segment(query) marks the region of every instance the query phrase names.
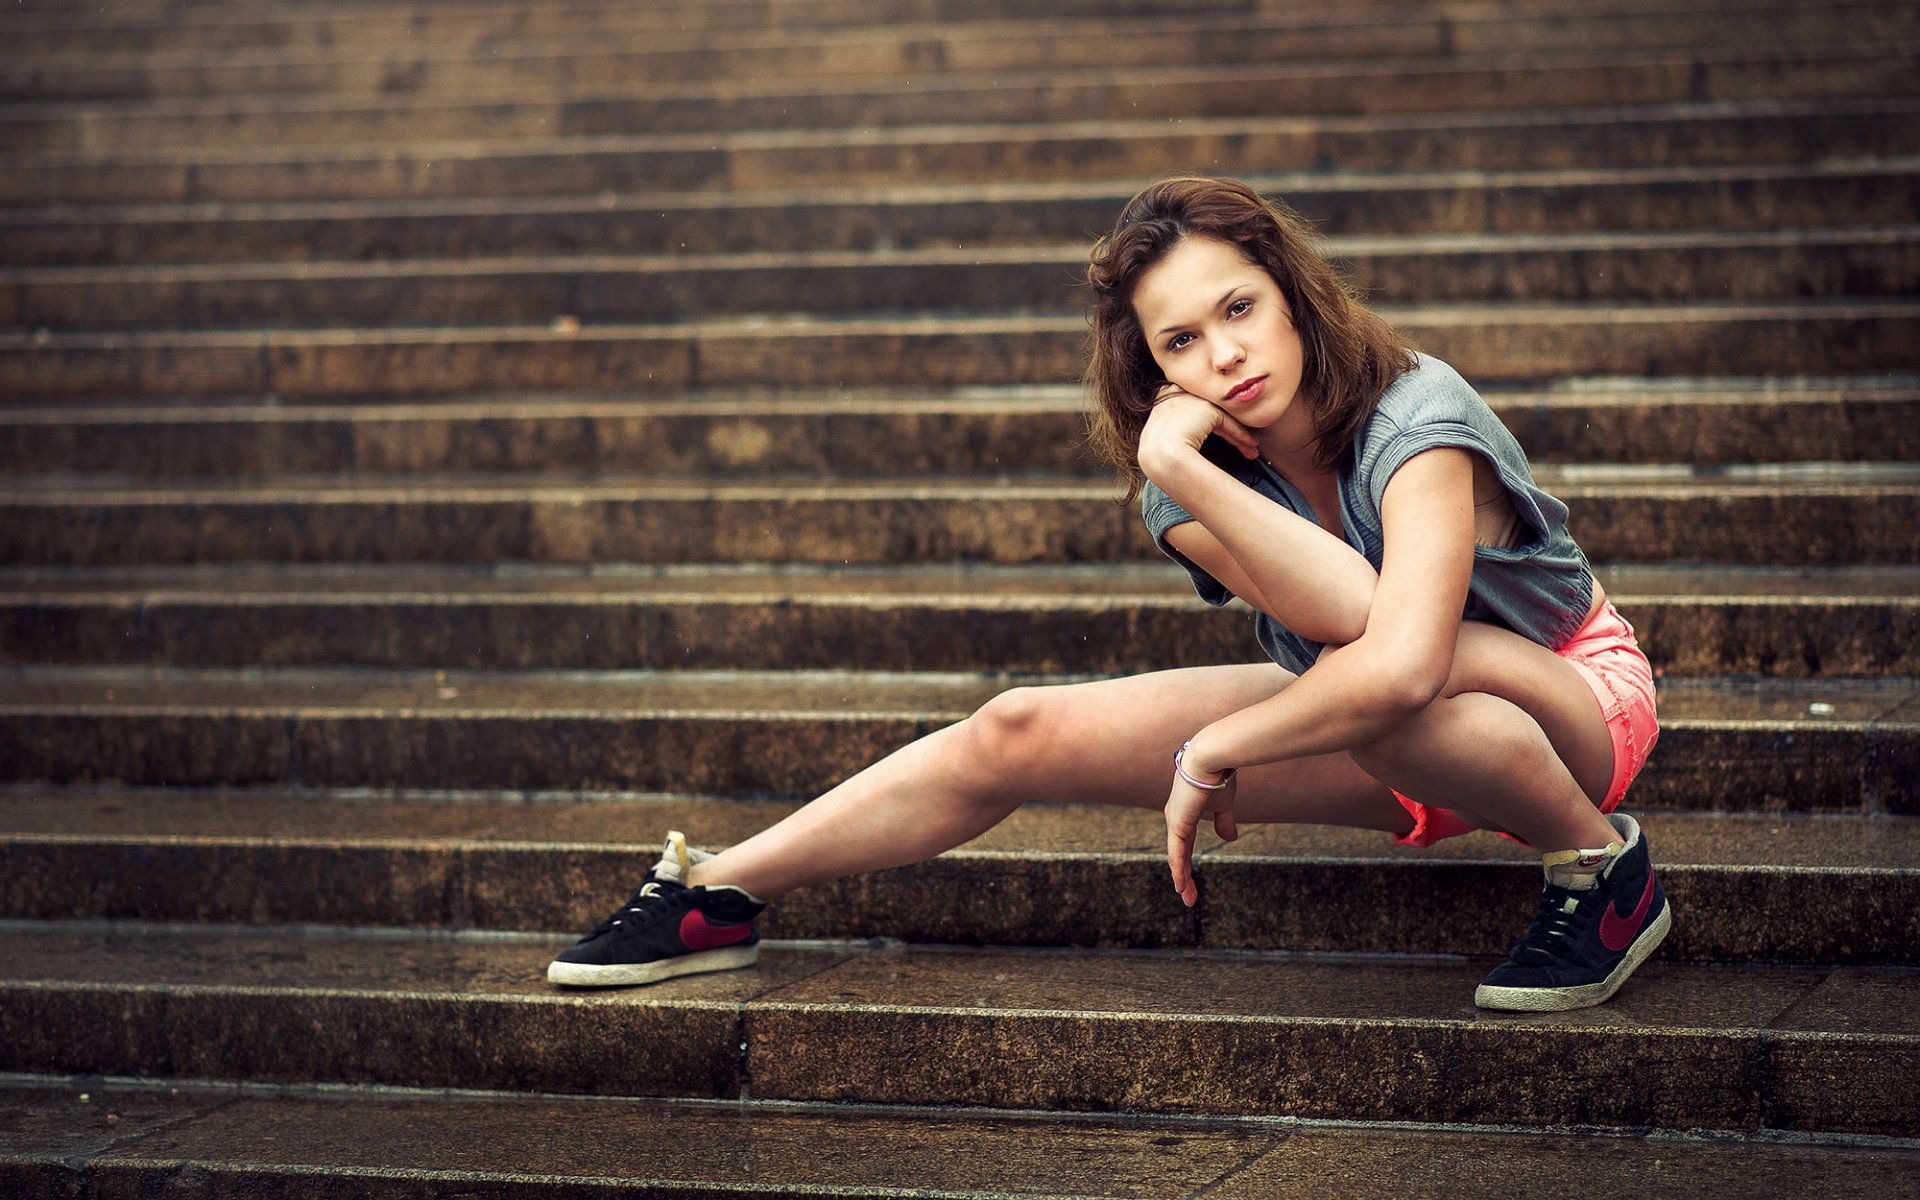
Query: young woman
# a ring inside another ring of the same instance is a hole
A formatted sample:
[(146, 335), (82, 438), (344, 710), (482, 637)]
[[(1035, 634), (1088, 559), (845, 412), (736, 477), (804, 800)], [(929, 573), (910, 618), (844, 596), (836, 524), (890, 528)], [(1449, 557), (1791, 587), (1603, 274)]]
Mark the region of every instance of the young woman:
[(714, 856), (690, 850), (676, 833), (636, 896), (552, 963), (549, 979), (573, 986), (624, 985), (752, 963), (762, 899), (814, 881), (920, 861), (987, 831), (1028, 799), (1162, 807), (1173, 885), (1189, 906), (1198, 899), (1191, 858), (1201, 820), (1231, 841), (1240, 822), (1315, 822), (1374, 829), (1416, 846), (1481, 827), (1543, 849), (1546, 881), (1534, 925), (1475, 993), (1481, 1007), (1536, 1010), (1580, 1007), (1605, 1001), (1666, 936), (1671, 916), (1636, 821), (1613, 811), (1657, 738), (1650, 666), (1565, 528), (1567, 507), (1535, 485), (1519, 447), (1480, 398), (1447, 364), (1416, 354), (1339, 280), (1298, 215), (1234, 181), (1178, 177), (1143, 190), (1092, 250), (1094, 439), (1127, 477), (1153, 535), (1212, 605), (1237, 597), (1252, 607), (1266, 663), (1171, 670), (1126, 679), (1006, 691), (966, 720), (898, 750), (758, 835)]

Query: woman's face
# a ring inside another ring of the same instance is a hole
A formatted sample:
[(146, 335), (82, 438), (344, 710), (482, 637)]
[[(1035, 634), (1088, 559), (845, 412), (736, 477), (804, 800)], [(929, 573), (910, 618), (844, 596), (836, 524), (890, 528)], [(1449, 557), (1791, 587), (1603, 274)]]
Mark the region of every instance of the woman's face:
[[(1189, 236), (1141, 275), (1133, 293), (1133, 308), (1154, 359), (1171, 383), (1216, 405), (1250, 429), (1272, 428), (1288, 414), (1299, 388), (1303, 366), (1303, 347), (1277, 283), (1262, 267), (1248, 261), (1234, 245), (1206, 236)], [(1308, 417), (1301, 409), (1294, 421)]]

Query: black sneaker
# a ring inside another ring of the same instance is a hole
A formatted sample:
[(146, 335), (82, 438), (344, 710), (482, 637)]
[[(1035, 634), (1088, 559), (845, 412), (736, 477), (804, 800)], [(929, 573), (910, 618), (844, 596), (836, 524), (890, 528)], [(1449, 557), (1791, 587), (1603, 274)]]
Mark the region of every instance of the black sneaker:
[(659, 862), (629, 901), (556, 958), (547, 969), (550, 983), (578, 987), (623, 986), (651, 983), (678, 976), (750, 966), (757, 960), (759, 938), (751, 923), (767, 905), (738, 887), (687, 886), (684, 881), (692, 864), (712, 855), (687, 848), (684, 834), (670, 832)]
[[(1546, 857), (1547, 881), (1533, 927), (1511, 953), (1477, 988), (1474, 1002), (1481, 1008), (1526, 1011), (1559, 1011), (1596, 1005), (1608, 999), (1665, 938), (1671, 926), (1670, 908), (1652, 868), (1645, 838), (1633, 818), (1617, 813), (1609, 817), (1625, 843), (1599, 852), (1564, 852)], [(1610, 858), (1590, 888), (1564, 886), (1579, 879), (1581, 854), (1605, 854)]]

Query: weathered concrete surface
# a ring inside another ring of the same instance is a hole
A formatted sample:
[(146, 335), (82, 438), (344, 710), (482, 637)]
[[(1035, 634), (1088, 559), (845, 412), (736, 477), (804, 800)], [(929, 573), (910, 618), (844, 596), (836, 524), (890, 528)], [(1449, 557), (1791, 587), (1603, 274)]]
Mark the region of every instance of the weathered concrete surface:
[[(912, 566), (880, 569), (705, 567), (606, 574), (399, 566), (84, 569), (0, 572), (0, 665), (311, 666), (427, 667), (460, 662), (467, 669), (742, 670), (778, 660), (790, 669), (1114, 673), (1257, 659), (1247, 611), (1209, 609), (1193, 596), (1185, 575), (1168, 563), (993, 567)], [(1673, 676), (1751, 675), (1786, 677), (1909, 676), (1920, 674), (1920, 570), (1911, 567), (1743, 568), (1613, 566), (1600, 572), (1610, 598), (1633, 624), (1654, 666)]]
[[(816, 794), (898, 746), (967, 715), (1008, 683), (976, 676), (634, 675), (597, 678), (409, 672), (285, 672), (255, 679), (242, 672), (87, 671), (21, 671), (0, 683), (0, 777), (18, 782), (114, 782), (198, 786), (296, 785), (308, 787), (659, 790), (788, 797)], [(1664, 681), (1661, 746), (1634, 786), (1640, 803), (1660, 808), (1915, 813), (1920, 710), (1911, 678), (1876, 680)]]
[[(586, 929), (640, 879), (666, 829), (682, 829), (708, 849), (740, 841), (793, 811), (792, 802), (650, 797), (622, 801), (369, 799), (300, 793), (20, 789), (0, 800), (0, 918), (327, 924), (561, 931)], [(1034, 805), (965, 847), (922, 865), (815, 885), (780, 899), (761, 925), (769, 937), (888, 938), (930, 943), (1501, 955), (1524, 930), (1540, 888), (1534, 857), (1511, 843), (1480, 834), (1424, 853), (1393, 845), (1384, 835), (1325, 827), (1249, 827), (1239, 843), (1206, 847), (1200, 862), (1203, 904), (1191, 911), (1178, 904), (1165, 879), (1163, 823), (1152, 810)], [(1682, 961), (1920, 964), (1920, 822), (1905, 818), (1839, 822), (1814, 816), (1653, 813), (1638, 810), (1679, 918), (1661, 956)]]
[[(718, 193), (605, 192), (589, 197), (314, 202), (0, 211), (10, 262), (17, 265), (262, 262), (433, 258), (501, 255), (715, 253), (986, 247), (1088, 242), (1111, 223), (1132, 189), (1108, 183), (996, 182)], [(1403, 171), (1392, 175), (1254, 171), (1248, 180), (1291, 203), (1328, 235), (1590, 232), (1594, 230), (1763, 230), (1830, 225), (1837, 209), (1861, 225), (1910, 223), (1920, 191), (1920, 173), (1905, 159), (1795, 163), (1579, 168), (1477, 172)]]
[[(438, 940), (80, 931), (24, 928), (7, 932), (0, 1011), (10, 1069), (280, 1080), (315, 1079), (648, 1095), (736, 1095), (743, 1060), (757, 1097), (1279, 1115), (1483, 1123), (1761, 1128), (1777, 1095), (1796, 1104), (1796, 1121), (1832, 1130), (1913, 1134), (1913, 1113), (1836, 1089), (1801, 1084), (1808, 1071), (1838, 1073), (1853, 1054), (1907, 1055), (1910, 1019), (1822, 1020), (1794, 1007), (1830, 979), (1825, 971), (1647, 967), (1604, 1009), (1526, 1016), (1477, 1013), (1469, 998), (1483, 967), (1072, 952), (763, 951), (759, 968), (604, 995), (550, 993), (539, 971), (552, 945)], [(1891, 1003), (1910, 1010), (1916, 972), (1881, 970), (1859, 975)], [(1567, 1062), (1614, 1060), (1623, 1045), (1660, 1071), (1565, 1073)], [(1776, 1071), (1752, 1052), (1757, 1042), (1803, 1065)], [(324, 1040), (299, 1035), (316, 1020), (336, 1032)]]
[(85, 1178), (97, 1197), (134, 1197), (191, 1185), (208, 1197), (305, 1193), (320, 1185), (374, 1200), (413, 1200), (436, 1185), (473, 1196), (526, 1195), (548, 1200), (581, 1200), (639, 1186), (663, 1200), (711, 1200), (780, 1188), (851, 1189), (875, 1196), (978, 1191), (1123, 1200), (1178, 1200), (1203, 1194), (1265, 1199), (1323, 1196), (1360, 1178), (1392, 1178), (1398, 1196), (1454, 1198), (1467, 1178), (1520, 1200), (1549, 1200), (1562, 1195), (1568, 1173), (1600, 1170), (1633, 1186), (1679, 1193), (1784, 1187), (1811, 1200), (1881, 1200), (1905, 1195), (1920, 1176), (1920, 1156), (1910, 1149), (1625, 1136), (1529, 1134), (1451, 1129), (1389, 1130), (1174, 1119), (1089, 1118), (734, 1103), (642, 1102), (563, 1098), (465, 1099), (416, 1094), (370, 1096), (100, 1085), (48, 1081), (0, 1089), (0, 1122), (14, 1130), (0, 1156), (0, 1180), (25, 1180), (32, 1167), (65, 1184)]

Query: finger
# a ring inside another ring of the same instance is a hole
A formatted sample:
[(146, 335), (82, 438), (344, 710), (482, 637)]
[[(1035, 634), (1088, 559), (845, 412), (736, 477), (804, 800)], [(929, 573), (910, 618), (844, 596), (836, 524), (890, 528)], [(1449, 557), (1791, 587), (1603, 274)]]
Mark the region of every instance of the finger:
[(1223, 415), (1215, 433), (1226, 438), (1244, 454), (1250, 457), (1258, 457), (1259, 449), (1257, 437), (1253, 432), (1232, 417)]
[(1176, 890), (1190, 908), (1195, 902), (1198, 893), (1192, 877), (1191, 859), (1195, 825), (1183, 822), (1169, 813), (1168, 859), (1173, 882)]
[(1168, 862), (1175, 889), (1184, 894), (1191, 882), (1191, 861), (1192, 835), (1178, 828), (1170, 827), (1168, 838)]
[(1213, 813), (1213, 823), (1216, 834), (1223, 840), (1231, 842), (1238, 839), (1237, 823), (1234, 814), (1230, 809)]

